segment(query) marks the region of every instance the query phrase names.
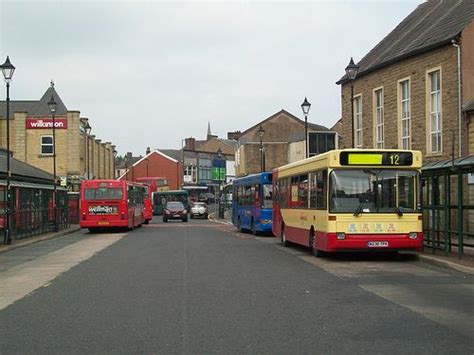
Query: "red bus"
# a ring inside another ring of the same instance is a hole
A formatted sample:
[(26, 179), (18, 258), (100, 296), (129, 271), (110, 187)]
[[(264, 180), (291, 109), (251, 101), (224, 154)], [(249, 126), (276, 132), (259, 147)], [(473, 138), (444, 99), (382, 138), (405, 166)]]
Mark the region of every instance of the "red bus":
[(150, 193), (152, 193), (158, 191), (165, 191), (169, 190), (169, 187), (167, 178), (163, 177), (139, 177), (134, 179), (135, 181), (146, 184), (150, 186)]
[(88, 228), (91, 232), (100, 229), (118, 227), (127, 228), (130, 230), (141, 225), (145, 222), (144, 213), (144, 201), (146, 193), (146, 188), (143, 184), (126, 181), (114, 180), (83, 180), (81, 186), (81, 204), (80, 209), (81, 213), (80, 228)]
[(142, 184), (145, 186), (146, 192), (145, 190), (144, 203), (144, 222), (145, 224), (149, 224), (150, 220), (152, 220), (153, 216), (152, 193), (150, 186), (146, 184)]

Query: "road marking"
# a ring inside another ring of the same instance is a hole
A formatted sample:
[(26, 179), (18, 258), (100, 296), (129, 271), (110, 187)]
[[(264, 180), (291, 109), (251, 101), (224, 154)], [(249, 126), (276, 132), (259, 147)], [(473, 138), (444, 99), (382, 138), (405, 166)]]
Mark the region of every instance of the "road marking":
[(41, 287), (47, 287), (56, 277), (82, 262), (88, 259), (98, 252), (106, 248), (121, 239), (125, 234), (102, 234), (100, 235), (87, 238), (38, 258), (14, 267), (8, 270), (0, 273), (0, 310), (3, 309)]
[[(362, 288), (383, 298), (407, 308), (431, 320), (454, 329), (460, 333), (472, 338), (474, 334), (474, 302), (471, 297), (474, 293), (474, 284), (428, 285), (424, 284), (407, 286), (398, 284), (394, 285), (382, 284), (384, 285), (358, 285)], [(466, 295), (466, 302), (470, 302), (471, 308), (468, 303), (465, 308), (470, 310), (470, 312), (462, 311), (454, 305), (459, 301), (452, 299), (452, 294), (462, 295)], [(429, 295), (437, 295), (434, 299), (427, 297)]]

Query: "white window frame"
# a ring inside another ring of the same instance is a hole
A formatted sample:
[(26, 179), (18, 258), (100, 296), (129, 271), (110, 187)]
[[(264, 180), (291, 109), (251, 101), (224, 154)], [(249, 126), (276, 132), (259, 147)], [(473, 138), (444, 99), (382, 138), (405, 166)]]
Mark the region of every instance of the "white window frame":
[[(404, 149), (410, 150), (412, 145), (411, 134), (411, 79), (410, 77), (404, 78), (398, 81), (399, 101), (399, 116), (399, 148)], [(406, 82), (407, 95), (404, 99), (404, 86)], [(404, 126), (405, 124), (407, 128), (405, 133)]]
[[(41, 136), (40, 137), (40, 154), (44, 156), (53, 156), (54, 154), (54, 147), (53, 136), (51, 135), (43, 135)], [(50, 146), (52, 149), (52, 153), (44, 153), (43, 150), (43, 146)], [(51, 142), (52, 143), (48, 144), (43, 143), (43, 138), (51, 138)]]
[[(442, 149), (443, 147), (442, 140), (442, 72), (441, 67), (437, 67), (426, 71), (426, 111), (427, 143), (427, 151), (428, 155), (442, 155)], [(433, 91), (432, 82), (432, 76), (438, 73), (439, 77), (438, 89)], [(436, 114), (437, 127), (433, 127), (433, 118)], [(436, 105), (433, 105), (435, 97), (437, 102)], [(436, 139), (436, 144), (433, 144), (433, 139)]]
[[(354, 108), (354, 133), (355, 137), (354, 138), (354, 142), (355, 148), (362, 148), (363, 146), (363, 109), (362, 94), (359, 94), (354, 96), (354, 102), (353, 100)], [(359, 110), (360, 107), (360, 112)]]
[(384, 149), (384, 87), (379, 87), (374, 89), (373, 90), (373, 106), (374, 128), (374, 148), (379, 149)]

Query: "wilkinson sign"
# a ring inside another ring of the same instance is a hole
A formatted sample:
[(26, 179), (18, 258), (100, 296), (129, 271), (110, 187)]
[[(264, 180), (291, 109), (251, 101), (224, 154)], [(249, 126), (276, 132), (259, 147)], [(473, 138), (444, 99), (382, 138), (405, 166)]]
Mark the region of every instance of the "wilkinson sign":
[[(53, 119), (51, 118), (41, 119), (31, 118), (27, 118), (26, 121), (26, 129), (49, 129), (53, 128)], [(67, 119), (65, 118), (55, 118), (55, 128), (58, 129), (67, 129)]]

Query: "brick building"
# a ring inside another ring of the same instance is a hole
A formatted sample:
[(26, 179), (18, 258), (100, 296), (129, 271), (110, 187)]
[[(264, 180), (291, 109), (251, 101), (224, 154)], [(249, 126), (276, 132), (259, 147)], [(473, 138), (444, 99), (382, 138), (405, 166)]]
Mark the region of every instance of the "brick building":
[(342, 135), (342, 147), (351, 147), (352, 142), (351, 123), (351, 85), (354, 85), (354, 147), (367, 148), (394, 148), (422, 150), (425, 162), (451, 158), (453, 153), (455, 157), (474, 154), (474, 123), (473, 119), (474, 103), (474, 8), (472, 0), (452, 1), (430, 0), (420, 5), (366, 55), (358, 62), (359, 72), (355, 80), (351, 81), (345, 76), (336, 83), (341, 84), (342, 100), (342, 119), (333, 127)]
[[(285, 110), (282, 110), (267, 118), (242, 132), (236, 132), (230, 133), (233, 137), (238, 138), (235, 153), (236, 175), (241, 176), (248, 174), (257, 173), (261, 171), (261, 158), (259, 129), (262, 128), (264, 132), (262, 139), (263, 150), (264, 170), (269, 171), (277, 167), (305, 158), (305, 123), (297, 117)], [(326, 127), (308, 122), (309, 144), (310, 155), (318, 154), (318, 143), (320, 137), (321, 139), (321, 152), (326, 150), (336, 148), (336, 139), (335, 132), (330, 132)]]
[[(182, 179), (182, 163), (176, 159), (160, 150), (154, 150), (152, 151), (148, 148), (145, 156), (141, 157), (130, 166), (126, 167), (119, 179), (123, 180), (134, 181), (138, 178), (143, 177), (162, 177), (167, 178), (169, 189), (175, 190), (180, 188)], [(130, 152), (128, 161), (131, 161), (132, 157)]]
[[(68, 110), (55, 89), (52, 83), (40, 100), (20, 101), (10, 101), (10, 148), (15, 158), (19, 160), (51, 173), (53, 172), (52, 117), (47, 104), (53, 96), (57, 104), (55, 119), (56, 123), (56, 159), (57, 175), (61, 180), (63, 185), (67, 185), (72, 190), (77, 191), (81, 180), (89, 176), (93, 178), (114, 178), (114, 158), (115, 146), (108, 142), (103, 142), (92, 135), (86, 133), (86, 128), (89, 121), (86, 117), (81, 119), (79, 111)], [(0, 101), (0, 115), (1, 147), (6, 148), (6, 101)]]

